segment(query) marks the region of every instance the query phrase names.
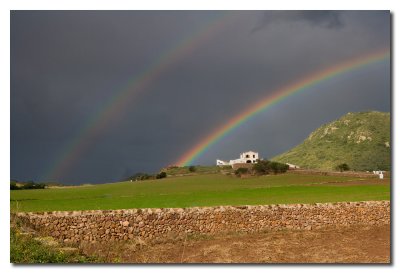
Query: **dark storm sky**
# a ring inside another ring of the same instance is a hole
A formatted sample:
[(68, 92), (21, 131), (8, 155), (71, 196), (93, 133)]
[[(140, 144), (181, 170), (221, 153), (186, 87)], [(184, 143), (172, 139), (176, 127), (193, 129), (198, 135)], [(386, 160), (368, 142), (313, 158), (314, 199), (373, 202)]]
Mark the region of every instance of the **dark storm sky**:
[[(67, 183), (96, 183), (116, 181), (138, 172), (156, 172), (161, 168), (175, 162), (200, 140), (226, 122), (234, 115), (248, 107), (278, 88), (314, 72), (352, 58), (390, 47), (390, 13), (383, 11), (319, 11), (311, 12), (297, 11), (285, 12), (244, 11), (231, 14), (231, 20), (220, 29), (212, 30), (208, 36), (189, 51), (183, 52), (173, 61), (138, 94), (129, 101), (129, 107), (123, 111), (102, 130), (85, 140), (89, 145), (69, 165), (62, 175), (55, 175), (52, 171), (66, 152), (74, 152), (71, 143), (92, 116), (97, 112), (134, 77), (140, 74), (164, 52), (195, 33), (210, 21), (221, 17), (221, 12), (202, 11), (11, 11), (11, 178), (19, 180), (49, 180)], [(366, 67), (326, 82), (288, 99), (257, 116), (218, 142), (197, 160), (196, 164), (215, 164), (215, 158), (226, 159), (237, 158), (240, 152), (256, 149), (265, 159), (281, 153), (300, 143), (314, 129), (349, 112), (371, 110), (390, 111), (390, 68), (389, 61)]]

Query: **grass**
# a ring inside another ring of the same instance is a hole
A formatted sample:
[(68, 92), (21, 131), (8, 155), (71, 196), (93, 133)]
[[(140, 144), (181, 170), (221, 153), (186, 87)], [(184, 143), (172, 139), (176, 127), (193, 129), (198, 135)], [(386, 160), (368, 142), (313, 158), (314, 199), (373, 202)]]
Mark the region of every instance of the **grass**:
[[(246, 205), (325, 202), (376, 200), (390, 200), (390, 187), (388, 183), (377, 182), (365, 184), (360, 183), (356, 185), (346, 183), (354, 180), (367, 182), (371, 180), (351, 177), (343, 177), (293, 174), (289, 174), (255, 177), (244, 179), (218, 174), (177, 177), (156, 180), (137, 182), (124, 182), (87, 186), (37, 190), (27, 190), (11, 191), (11, 211), (47, 211), (62, 210), (66, 211), (81, 210), (170, 207), (183, 207), (229, 205)], [(341, 182), (343, 186), (334, 186), (327, 182)]]
[(13, 263), (23, 264), (42, 263), (81, 263), (98, 262), (96, 258), (92, 257), (85, 256), (78, 253), (71, 253), (62, 251), (55, 248), (51, 246), (48, 246), (35, 239), (32, 235), (21, 234), (18, 227), (10, 227), (10, 262)]

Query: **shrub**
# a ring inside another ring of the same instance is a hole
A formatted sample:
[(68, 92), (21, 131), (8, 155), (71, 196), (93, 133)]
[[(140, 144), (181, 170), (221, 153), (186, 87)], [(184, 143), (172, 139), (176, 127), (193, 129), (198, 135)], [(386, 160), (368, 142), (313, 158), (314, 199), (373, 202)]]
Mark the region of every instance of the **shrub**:
[(10, 190), (19, 190), (20, 189), (16, 184), (16, 182), (10, 182)]
[(340, 164), (336, 166), (336, 170), (340, 170), (340, 172), (346, 171), (350, 170), (349, 166), (347, 165), (349, 164), (343, 163), (341, 164)]
[(284, 173), (288, 170), (289, 166), (285, 164), (277, 162), (272, 161), (269, 165), (271, 170), (275, 173), (274, 174), (280, 173)]
[(141, 172), (134, 174), (134, 175), (127, 178), (127, 180), (137, 181), (153, 179), (154, 177), (155, 176), (145, 173), (140, 173)]
[(195, 172), (196, 171), (196, 167), (194, 166), (189, 166), (189, 171), (191, 172)]
[(244, 174), (248, 174), (249, 172), (248, 168), (246, 168), (240, 167), (242, 168), (237, 168), (239, 169), (235, 170), (235, 174), (236, 176), (240, 176)]

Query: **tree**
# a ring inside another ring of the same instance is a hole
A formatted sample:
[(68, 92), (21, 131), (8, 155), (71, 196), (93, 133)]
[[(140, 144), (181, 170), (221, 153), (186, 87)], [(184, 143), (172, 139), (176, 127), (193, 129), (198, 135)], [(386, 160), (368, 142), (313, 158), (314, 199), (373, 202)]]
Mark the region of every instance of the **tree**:
[(349, 164), (343, 163), (341, 164), (340, 164), (336, 166), (336, 170), (339, 170), (341, 172), (350, 170), (349, 166), (347, 165)]
[(156, 179), (160, 179), (168, 177), (167, 176), (166, 172), (160, 172), (160, 173), (156, 175)]
[(196, 172), (196, 167), (194, 166), (189, 166), (189, 171), (192, 172)]
[(275, 174), (280, 173), (284, 173), (288, 170), (289, 166), (287, 164), (283, 164), (283, 163), (265, 160), (258, 160), (253, 166), (253, 170), (256, 174), (261, 175), (270, 174), (268, 173), (272, 172)]
[(266, 160), (256, 160), (258, 161), (254, 164), (252, 169), (254, 170), (256, 174), (261, 175), (268, 174), (270, 169), (269, 166), (270, 161)]

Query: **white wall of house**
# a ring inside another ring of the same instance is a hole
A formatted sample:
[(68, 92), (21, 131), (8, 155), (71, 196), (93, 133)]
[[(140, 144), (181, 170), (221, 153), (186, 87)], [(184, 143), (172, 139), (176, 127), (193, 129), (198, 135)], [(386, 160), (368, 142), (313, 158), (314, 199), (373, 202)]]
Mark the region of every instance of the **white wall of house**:
[(249, 151), (247, 152), (243, 152), (245, 153), (240, 154), (240, 159), (244, 162), (239, 162), (242, 163), (255, 163), (258, 158), (259, 160), (259, 156), (257, 152)]
[(300, 167), (296, 165), (288, 163), (285, 164), (289, 166), (289, 169), (300, 169)]
[(228, 162), (221, 160), (217, 159), (216, 164), (217, 162), (217, 166), (222, 166), (229, 165), (229, 162)]
[(217, 164), (218, 166), (231, 165), (241, 163), (257, 163), (255, 162), (259, 159), (259, 155), (257, 152), (249, 151), (240, 154), (240, 158), (227, 161), (225, 161), (217, 159)]

